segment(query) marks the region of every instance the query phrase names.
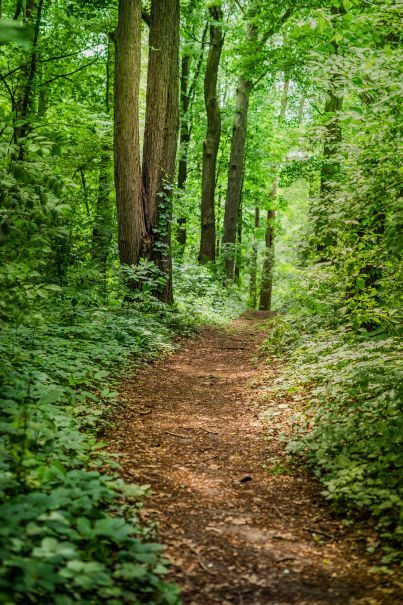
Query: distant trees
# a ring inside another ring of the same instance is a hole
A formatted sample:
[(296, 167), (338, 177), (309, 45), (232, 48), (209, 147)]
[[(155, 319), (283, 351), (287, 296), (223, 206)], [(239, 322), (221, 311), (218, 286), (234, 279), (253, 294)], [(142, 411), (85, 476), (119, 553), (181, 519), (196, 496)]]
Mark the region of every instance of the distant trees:
[[(284, 2), (243, 0), (230, 6), (217, 0), (205, 5), (194, 0), (179, 5), (178, 0), (153, 0), (147, 9), (137, 0), (106, 2), (77, 0), (78, 12), (69, 5), (41, 0), (22, 2), (5, 0), (2, 4), (3, 17), (16, 25), (22, 43), (3, 44), (0, 60), (0, 131), (4, 169), (31, 184), (40, 205), (55, 185), (68, 191), (68, 202), (56, 220), (50, 255), (51, 272), (64, 285), (79, 268), (89, 283), (98, 283), (102, 297), (116, 280), (116, 251), (128, 286), (139, 293), (146, 278), (147, 288), (164, 301), (172, 302), (172, 254), (180, 264), (192, 260), (208, 266), (224, 285), (249, 286), (251, 305), (269, 309), (276, 280), (274, 246), (288, 201), (283, 189), (302, 180), (309, 190), (309, 219), (305, 235), (304, 256), (335, 264), (341, 242), (350, 240), (341, 217), (344, 200), (358, 200), (358, 191), (348, 192), (347, 180), (352, 168), (351, 148), (362, 161), (357, 174), (371, 191), (369, 173), (375, 174), (375, 143), (382, 138), (359, 116), (368, 116), (373, 120), (395, 99), (385, 96), (389, 85), (386, 77), (399, 46), (395, 7), (379, 0), (364, 6), (357, 2)], [(359, 203), (348, 231), (363, 245), (371, 228), (374, 241), (381, 245), (390, 232), (387, 191), (382, 205), (375, 204), (370, 218)], [(371, 294), (387, 272), (364, 254), (355, 281)], [(3, 241), (12, 227), (11, 215), (18, 207), (10, 196), (10, 209), (0, 221), (0, 237)], [(372, 148), (362, 157), (354, 142), (365, 132), (362, 143)], [(280, 94), (288, 73), (287, 118)], [(346, 277), (345, 293), (350, 306), (355, 286)], [(47, 178), (39, 187), (35, 177), (52, 173), (51, 186)], [(358, 64), (370, 55), (374, 70), (364, 61), (361, 74)], [(378, 178), (379, 199), (386, 179)], [(148, 34), (148, 51), (141, 56)], [(381, 167), (388, 165), (386, 158), (377, 161)], [(362, 128), (350, 134), (359, 120)]]

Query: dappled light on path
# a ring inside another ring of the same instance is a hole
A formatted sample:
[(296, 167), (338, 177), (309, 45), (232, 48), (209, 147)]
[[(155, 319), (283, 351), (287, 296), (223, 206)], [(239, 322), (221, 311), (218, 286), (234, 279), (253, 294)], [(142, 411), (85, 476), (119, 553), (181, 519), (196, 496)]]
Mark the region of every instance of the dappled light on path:
[[(176, 353), (142, 369), (137, 375), (124, 381), (120, 391), (128, 402), (117, 415), (114, 428), (110, 436), (111, 450), (120, 452), (124, 478), (128, 481), (151, 484), (153, 494), (146, 504), (145, 518), (158, 521), (158, 532), (172, 566), (169, 579), (183, 587), (183, 602), (190, 605), (292, 605), (328, 605), (335, 604), (370, 605), (399, 603), (393, 588), (371, 573), (361, 536), (348, 530), (329, 514), (320, 495), (320, 487), (302, 470), (288, 468), (279, 440), (268, 439), (265, 397), (280, 368), (278, 362), (268, 366), (258, 356), (258, 345), (263, 336), (261, 315), (254, 313), (235, 322), (226, 328), (205, 328), (200, 336), (186, 341)], [(273, 459), (282, 461), (279, 466), (269, 466)]]

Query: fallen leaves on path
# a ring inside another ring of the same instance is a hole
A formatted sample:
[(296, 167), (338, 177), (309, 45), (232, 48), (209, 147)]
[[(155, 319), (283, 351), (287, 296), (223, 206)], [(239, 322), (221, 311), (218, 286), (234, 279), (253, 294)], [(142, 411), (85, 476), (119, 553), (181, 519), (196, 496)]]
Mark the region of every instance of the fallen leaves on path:
[(277, 359), (270, 368), (256, 359), (257, 347), (263, 336), (258, 315), (233, 322), (231, 329), (207, 328), (175, 353), (154, 363), (123, 382), (121, 392), (128, 404), (115, 416), (115, 427), (109, 437), (111, 451), (122, 453), (122, 473), (128, 481), (151, 484), (153, 493), (145, 510), (146, 517), (158, 522), (160, 539), (172, 564), (170, 579), (183, 587), (183, 603), (190, 605), (392, 605), (400, 602), (395, 585), (371, 573), (362, 541), (331, 518), (319, 494), (320, 489), (305, 473), (270, 466), (270, 461), (284, 459), (278, 439), (268, 439), (289, 412), (287, 403), (265, 414), (264, 399), (281, 368)]

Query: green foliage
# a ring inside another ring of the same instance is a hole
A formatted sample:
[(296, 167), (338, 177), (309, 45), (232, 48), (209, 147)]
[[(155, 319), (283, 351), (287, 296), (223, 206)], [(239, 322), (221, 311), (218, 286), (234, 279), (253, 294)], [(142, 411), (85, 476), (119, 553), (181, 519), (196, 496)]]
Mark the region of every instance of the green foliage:
[[(342, 109), (317, 116), (313, 122), (311, 146), (307, 158), (300, 158), (282, 170), (282, 183), (288, 204), (281, 219), (284, 229), (279, 235), (275, 288), (277, 305), (285, 313), (272, 326), (266, 346), (271, 355), (287, 356), (289, 363), (276, 396), (294, 400), (293, 428), (287, 450), (306, 459), (324, 486), (324, 493), (339, 512), (373, 517), (382, 540), (385, 563), (391, 563), (401, 555), (403, 495), (401, 489), (403, 476), (402, 439), (402, 373), (400, 328), (401, 300), (401, 223), (398, 144), (401, 52), (397, 36), (399, 13), (394, 2), (375, 2), (361, 11), (356, 3), (342, 3), (346, 12), (330, 15), (321, 8), (316, 25), (322, 32), (333, 31), (331, 47), (318, 46), (308, 63), (313, 81), (329, 96), (343, 100)], [(309, 181), (309, 205), (301, 192), (301, 180)], [(339, 140), (332, 140), (335, 124), (341, 128)], [(325, 187), (320, 183), (324, 174), (332, 174)], [(327, 161), (336, 169), (330, 172), (322, 171)], [(328, 158), (321, 159), (322, 146), (327, 146)]]
[(225, 323), (239, 315), (245, 308), (244, 297), (235, 286), (224, 283), (222, 277), (210, 268), (193, 263), (182, 263), (174, 266), (175, 293), (178, 309), (197, 323)]
[(290, 361), (275, 397), (294, 400), (293, 430), (287, 448), (289, 452), (304, 457), (312, 466), (325, 487), (324, 495), (337, 506), (338, 511), (373, 515), (380, 535), (384, 542), (384, 562), (391, 562), (397, 558), (402, 541), (401, 519), (403, 508), (403, 495), (401, 491), (403, 476), (402, 437), (403, 431), (401, 407), (402, 389), (401, 343), (398, 338), (379, 333), (357, 334), (336, 321), (312, 314), (306, 307), (304, 313), (292, 314), (276, 321), (265, 346), (268, 352), (280, 355), (287, 353)]
[(0, 574), (0, 597), (3, 602), (92, 603), (177, 603), (177, 591), (161, 581), (165, 569), (160, 546), (151, 542), (153, 535), (151, 528), (141, 524), (138, 515), (147, 487), (125, 485), (117, 476), (118, 467), (102, 453), (103, 443), (96, 442), (95, 433), (104, 425), (117, 394), (111, 388), (111, 381), (118, 359), (120, 370), (129, 364), (131, 355), (144, 359), (170, 349), (174, 332), (157, 317), (129, 308), (119, 310), (70, 308), (61, 309), (58, 322), (38, 327), (4, 328), (1, 341), (1, 357), (3, 361), (0, 378), (1, 400), (1, 466), (0, 547), (3, 564)]
[(0, 43), (13, 43), (29, 48), (31, 43), (33, 34), (32, 29), (28, 26), (12, 20), (0, 19)]

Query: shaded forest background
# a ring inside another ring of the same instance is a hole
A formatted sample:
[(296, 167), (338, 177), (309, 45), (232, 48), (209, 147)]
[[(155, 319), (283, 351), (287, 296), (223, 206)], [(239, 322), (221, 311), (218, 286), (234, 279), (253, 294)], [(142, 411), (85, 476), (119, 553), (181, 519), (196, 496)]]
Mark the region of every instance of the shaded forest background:
[(290, 455), (303, 457), (324, 484), (325, 493), (338, 512), (372, 519), (380, 538), (368, 551), (380, 553), (381, 568), (397, 561), (401, 536), (401, 371), (399, 338), (401, 221), (399, 155), (401, 81), (399, 33), (402, 7), (392, 0), (345, 0), (278, 2), (211, 2), (152, 0), (150, 5), (133, 0), (4, 0), (0, 4), (0, 191), (1, 455), (0, 551), (5, 562), (0, 572), (0, 597), (10, 603), (51, 601), (61, 605), (106, 602), (177, 603), (176, 589), (164, 583), (160, 548), (134, 513), (147, 489), (124, 485), (96, 437), (107, 421), (116, 395), (112, 381), (134, 359), (149, 359), (172, 348), (176, 336), (189, 334), (204, 322), (224, 322), (248, 308), (279, 311), (269, 327), (265, 353), (285, 357), (288, 363), (276, 397), (290, 396), (303, 405), (287, 447)]

